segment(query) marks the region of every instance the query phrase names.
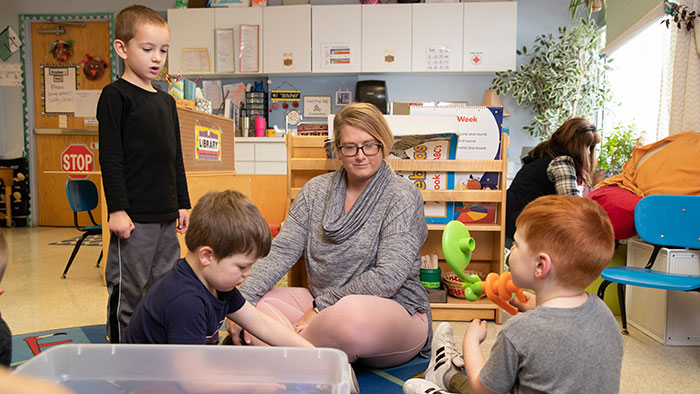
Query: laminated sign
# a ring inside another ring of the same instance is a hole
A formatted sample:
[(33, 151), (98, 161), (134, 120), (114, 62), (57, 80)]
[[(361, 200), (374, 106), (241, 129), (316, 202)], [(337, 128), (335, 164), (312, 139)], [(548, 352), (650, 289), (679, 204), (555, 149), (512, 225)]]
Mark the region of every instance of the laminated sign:
[(221, 130), (211, 128), (198, 125), (195, 125), (195, 139), (196, 143), (195, 150), (195, 160), (217, 161), (221, 161)]

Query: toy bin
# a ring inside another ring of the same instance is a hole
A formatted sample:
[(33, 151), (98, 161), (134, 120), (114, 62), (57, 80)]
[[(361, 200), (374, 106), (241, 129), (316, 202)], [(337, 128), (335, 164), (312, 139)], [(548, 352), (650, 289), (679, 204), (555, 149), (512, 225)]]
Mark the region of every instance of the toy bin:
[(181, 345), (124, 345), (94, 344), (67, 344), (53, 347), (34, 357), (16, 369), (16, 373), (32, 376), (63, 384), (77, 394), (90, 393), (112, 394), (127, 393), (248, 393), (254, 392), (347, 394), (350, 390), (350, 374), (347, 357), (341, 350), (326, 348), (313, 348)]

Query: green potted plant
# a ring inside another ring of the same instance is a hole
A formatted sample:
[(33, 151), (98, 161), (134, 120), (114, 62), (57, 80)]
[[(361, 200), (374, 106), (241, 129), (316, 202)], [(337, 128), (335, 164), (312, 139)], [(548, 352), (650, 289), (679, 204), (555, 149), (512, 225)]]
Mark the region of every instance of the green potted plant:
[(606, 0), (570, 0), (569, 4), (568, 9), (571, 14), (572, 20), (576, 20), (576, 14), (583, 10), (585, 11), (585, 15), (590, 18), (593, 12), (597, 12), (602, 10), (606, 5)]
[(633, 123), (627, 124), (619, 123), (613, 127), (613, 131), (608, 133), (602, 131), (603, 139), (597, 159), (597, 170), (605, 173), (602, 179), (618, 174), (622, 171), (622, 167), (631, 157), (633, 151), (639, 139), (639, 134), (637, 131), (637, 126)]
[(581, 19), (580, 23), (570, 29), (560, 27), (556, 36), (551, 33), (538, 36), (530, 50), (526, 47), (518, 50), (517, 54), (529, 57), (529, 61), (522, 64), (519, 69), (496, 73), (491, 85), (500, 95), (510, 93), (519, 105), (524, 105), (536, 114), (534, 120), (522, 128), (541, 141), (546, 140), (556, 128), (569, 118), (576, 116), (590, 118), (611, 99), (609, 84), (604, 74), (610, 69), (609, 60), (600, 54), (603, 44), (602, 32), (593, 19)]

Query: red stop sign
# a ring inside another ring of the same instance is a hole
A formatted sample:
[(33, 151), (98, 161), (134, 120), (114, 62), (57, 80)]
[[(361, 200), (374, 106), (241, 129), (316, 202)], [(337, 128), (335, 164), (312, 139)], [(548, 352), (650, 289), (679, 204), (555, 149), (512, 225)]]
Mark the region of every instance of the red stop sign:
[(88, 174), (83, 175), (75, 173), (84, 172), (89, 172), (94, 171), (94, 155), (85, 144), (71, 144), (61, 153), (61, 167), (62, 171), (70, 173), (67, 176), (72, 179), (83, 179), (87, 178)]

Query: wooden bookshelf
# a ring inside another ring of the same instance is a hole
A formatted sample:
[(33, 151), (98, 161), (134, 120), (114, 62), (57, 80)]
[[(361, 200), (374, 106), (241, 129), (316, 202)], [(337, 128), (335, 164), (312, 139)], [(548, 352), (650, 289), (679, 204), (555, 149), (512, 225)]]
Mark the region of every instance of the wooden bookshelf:
[[(421, 191), (425, 201), (453, 201), (492, 202), (498, 204), (496, 224), (467, 224), (468, 228), (477, 245), (472, 257), (469, 269), (502, 274), (504, 265), (505, 215), (508, 135), (502, 134), (500, 160), (428, 160), (424, 161), (393, 159), (386, 160), (394, 171), (485, 172), (494, 172), (499, 174), (499, 190), (431, 190)], [(325, 136), (287, 136), (287, 210), (307, 180), (316, 176), (340, 168), (340, 160), (326, 158), (324, 144)], [(434, 320), (467, 321), (475, 318), (493, 320), (500, 325), (502, 321), (501, 309), (488, 300), (484, 299), (473, 302), (448, 296), (447, 303), (430, 303)], [(429, 233), (420, 255), (437, 254), (443, 273), (450, 269), (444, 261), (441, 244), (442, 233), (445, 224), (428, 224)], [(290, 286), (302, 286), (306, 284), (303, 264), (296, 264), (289, 273), (288, 280)]]

